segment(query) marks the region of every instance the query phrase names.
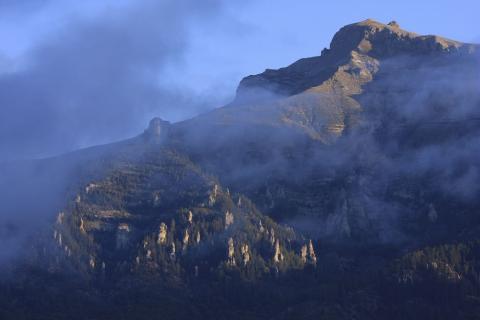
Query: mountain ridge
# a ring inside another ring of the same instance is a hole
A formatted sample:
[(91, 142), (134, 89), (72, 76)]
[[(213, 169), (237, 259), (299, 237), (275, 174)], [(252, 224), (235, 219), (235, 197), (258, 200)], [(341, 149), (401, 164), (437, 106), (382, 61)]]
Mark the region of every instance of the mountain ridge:
[[(479, 307), (471, 298), (480, 299), (478, 242), (480, 194), (477, 184), (480, 160), (478, 156), (480, 128), (476, 122), (424, 126), (450, 119), (476, 119), (480, 109), (478, 64), (476, 46), (433, 36), (420, 36), (400, 29), (397, 23), (384, 24), (367, 20), (343, 27), (320, 56), (300, 60), (287, 67), (244, 78), (239, 85), (237, 97), (231, 104), (176, 124), (157, 118), (152, 119), (144, 132), (128, 140), (41, 160), (27, 172), (29, 189), (8, 200), (12, 212), (45, 210), (50, 218), (48, 225), (38, 225), (22, 250), (26, 258), (16, 272), (17, 283), (0, 283), (0, 316), (15, 318), (15, 309), (34, 317), (16, 296), (35, 296), (44, 315), (61, 314), (66, 318), (87, 305), (90, 318), (150, 318), (161, 315), (166, 318), (291, 319), (327, 316), (335, 319), (410, 318), (453, 319), (460, 308), (466, 315), (476, 315)], [(43, 199), (50, 189), (60, 197), (54, 201)], [(43, 287), (51, 288), (54, 303), (42, 294)], [(6, 187), (17, 179), (5, 179)]]
[[(400, 29), (399, 25), (395, 22), (384, 24), (368, 19), (363, 21), (345, 26), (336, 33), (331, 42), (329, 49), (324, 49), (321, 56), (301, 59), (287, 67), (276, 70), (268, 69), (261, 74), (248, 76), (241, 81), (237, 91), (237, 99), (242, 99), (242, 93), (250, 87), (260, 87), (287, 95), (296, 94), (320, 85), (332, 76), (338, 67), (355, 57), (351, 57), (352, 52), (359, 54), (369, 54), (376, 58), (383, 58), (401, 54), (406, 51), (410, 54), (455, 53), (472, 53), (478, 50), (478, 45), (464, 43), (437, 36), (423, 36)], [(292, 79), (313, 77), (313, 79), (299, 87), (288, 88), (289, 73), (293, 74)]]

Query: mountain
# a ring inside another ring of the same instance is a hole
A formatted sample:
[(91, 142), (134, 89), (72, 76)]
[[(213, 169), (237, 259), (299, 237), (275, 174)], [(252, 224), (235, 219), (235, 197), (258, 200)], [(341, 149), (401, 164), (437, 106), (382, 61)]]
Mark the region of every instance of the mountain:
[(315, 318), (350, 319), (432, 319), (475, 318), (480, 308), (479, 203), (480, 110), (478, 45), (462, 43), (436, 36), (422, 36), (401, 29), (397, 22), (386, 24), (368, 20), (342, 27), (320, 56), (302, 59), (284, 68), (246, 77), (240, 83), (233, 103), (182, 122), (170, 123), (155, 117), (141, 135), (113, 144), (86, 149), (48, 159), (3, 165), (0, 189), (6, 196), (1, 210), (12, 219), (3, 221), (0, 237), (10, 244), (17, 258), (7, 262), (5, 274), (14, 280), (2, 280), (0, 287), (0, 318), (137, 319), (212, 319), (306, 319)]

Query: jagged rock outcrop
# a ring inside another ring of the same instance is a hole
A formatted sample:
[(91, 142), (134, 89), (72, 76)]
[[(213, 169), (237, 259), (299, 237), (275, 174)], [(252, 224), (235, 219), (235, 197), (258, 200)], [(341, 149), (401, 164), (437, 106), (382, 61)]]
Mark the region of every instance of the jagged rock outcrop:
[(150, 122), (148, 128), (144, 131), (143, 136), (146, 141), (157, 144), (163, 142), (168, 136), (171, 125), (168, 121), (163, 120), (159, 118), (153, 118)]
[(308, 249), (306, 244), (305, 244), (303, 245), (302, 246), (300, 252), (300, 257), (303, 264), (304, 262), (304, 265), (307, 261), (307, 255), (308, 251), (307, 251)]
[(233, 238), (229, 238), (228, 242), (227, 257), (227, 265), (231, 267), (236, 266), (235, 253), (234, 242)]
[(166, 243), (167, 241), (167, 226), (163, 221), (160, 225), (159, 230), (157, 243), (160, 245), (162, 245)]
[(309, 241), (308, 250), (308, 260), (311, 264), (316, 265), (317, 261), (317, 260), (313, 245), (312, 240)]
[(279, 263), (279, 262), (283, 261), (284, 257), (284, 256), (281, 250), (280, 244), (278, 238), (275, 242), (274, 249), (274, 253), (273, 260), (275, 263)]
[(242, 259), (244, 267), (245, 266), (250, 262), (250, 255), (249, 248), (248, 244), (243, 244), (240, 249), (241, 249)]
[(189, 243), (189, 237), (190, 239), (189, 231), (190, 230), (186, 229), (184, 231), (182, 242), (183, 245), (182, 250), (185, 251), (187, 250)]
[(308, 247), (307, 244), (302, 245), (301, 249), (300, 250), (300, 256), (301, 260), (304, 264), (308, 263), (315, 266), (317, 263), (317, 258), (314, 249), (312, 240), (309, 240)]
[(80, 219), (80, 223), (79, 228), (80, 232), (85, 234), (86, 233), (85, 224), (85, 223), (82, 217)]
[(193, 220), (193, 215), (192, 211), (189, 210), (187, 214), (187, 220), (189, 224), (192, 224)]

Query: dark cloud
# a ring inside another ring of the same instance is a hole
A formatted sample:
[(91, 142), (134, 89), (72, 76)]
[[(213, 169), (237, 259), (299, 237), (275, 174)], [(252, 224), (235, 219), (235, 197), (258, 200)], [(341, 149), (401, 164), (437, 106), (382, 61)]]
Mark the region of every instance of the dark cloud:
[[(49, 38), (35, 46), (27, 55), (26, 62), (12, 72), (0, 74), (0, 154), (3, 159), (43, 156), (74, 149), (82, 146), (124, 138), (137, 133), (149, 117), (155, 115), (177, 120), (197, 113), (212, 105), (211, 96), (198, 97), (187, 89), (174, 88), (168, 85), (168, 79), (163, 78), (163, 71), (169, 66), (182, 63), (182, 59), (189, 46), (191, 28), (200, 28), (216, 18), (222, 9), (218, 1), (210, 0), (201, 2), (189, 0), (167, 1), (144, 1), (120, 8), (110, 7), (94, 18), (78, 18), (69, 22), (60, 32), (52, 33)], [(3, 1), (0, 5), (11, 6), (11, 2)]]

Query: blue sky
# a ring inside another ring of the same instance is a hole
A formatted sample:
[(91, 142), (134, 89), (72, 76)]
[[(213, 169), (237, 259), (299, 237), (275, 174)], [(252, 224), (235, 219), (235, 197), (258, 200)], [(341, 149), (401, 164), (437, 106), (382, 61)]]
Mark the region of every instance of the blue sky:
[[(221, 13), (223, 19), (230, 19), (235, 26), (230, 29), (213, 30), (209, 29), (203, 32), (197, 32), (191, 39), (191, 48), (180, 70), (185, 74), (175, 81), (191, 86), (196, 86), (201, 79), (204, 87), (216, 87), (226, 80), (230, 87), (244, 75), (261, 72), (266, 68), (277, 68), (290, 63), (302, 57), (316, 55), (328, 44), (334, 34), (342, 25), (371, 18), (385, 23), (396, 19), (403, 28), (423, 34), (436, 34), (457, 40), (468, 42), (480, 41), (480, 33), (477, 22), (480, 9), (480, 0), (413, 0), (391, 1), (367, 0), (358, 1), (348, 0), (327, 1), (319, 0), (249, 0), (240, 2), (223, 0), (224, 9)], [(0, 51), (9, 58), (17, 58), (31, 47), (54, 34), (72, 20), (84, 17), (103, 16), (113, 9), (118, 10), (126, 9), (135, 1), (121, 0), (106, 1), (92, 0), (75, 1), (29, 0), (22, 1), (10, 0), (0, 0)]]
[[(405, 0), (396, 2), (372, 0), (353, 1), (275, 0), (143, 0), (74, 0), (0, 0), (0, 81), (10, 88), (8, 92), (0, 93), (0, 115), (25, 119), (0, 132), (0, 159), (18, 156), (40, 156), (125, 138), (141, 131), (149, 117), (160, 116), (171, 121), (178, 121), (219, 106), (232, 99), (238, 81), (244, 76), (287, 65), (302, 57), (318, 55), (329, 43), (335, 32), (344, 25), (370, 18), (386, 23), (394, 19), (405, 29), (422, 34), (436, 34), (466, 42), (480, 41), (480, 32), (477, 24), (480, 1), (476, 0)], [(32, 137), (12, 143), (4, 136), (15, 128), (21, 134), (21, 127), (35, 125), (39, 121), (43, 123), (38, 131), (45, 135), (46, 147), (30, 148), (39, 144)], [(12, 88), (27, 91), (31, 98), (27, 101), (11, 94)], [(114, 71), (123, 82), (121, 86), (111, 86), (109, 71)], [(97, 83), (93, 86), (82, 70), (92, 70)], [(106, 130), (99, 130), (113, 120), (123, 123)], [(59, 93), (62, 99), (44, 93), (48, 91)], [(131, 86), (136, 88), (128, 95), (123, 91)], [(86, 114), (97, 112), (96, 118), (89, 119)], [(122, 38), (126, 34), (129, 46), (124, 46)], [(74, 135), (65, 135), (73, 129), (78, 130)], [(37, 81), (20, 81), (19, 79), (42, 79)], [(68, 124), (61, 127), (57, 125), (60, 120)], [(153, 92), (152, 86), (158, 86), (158, 92)], [(121, 94), (121, 99), (108, 99)], [(89, 95), (100, 98), (83, 99)]]

